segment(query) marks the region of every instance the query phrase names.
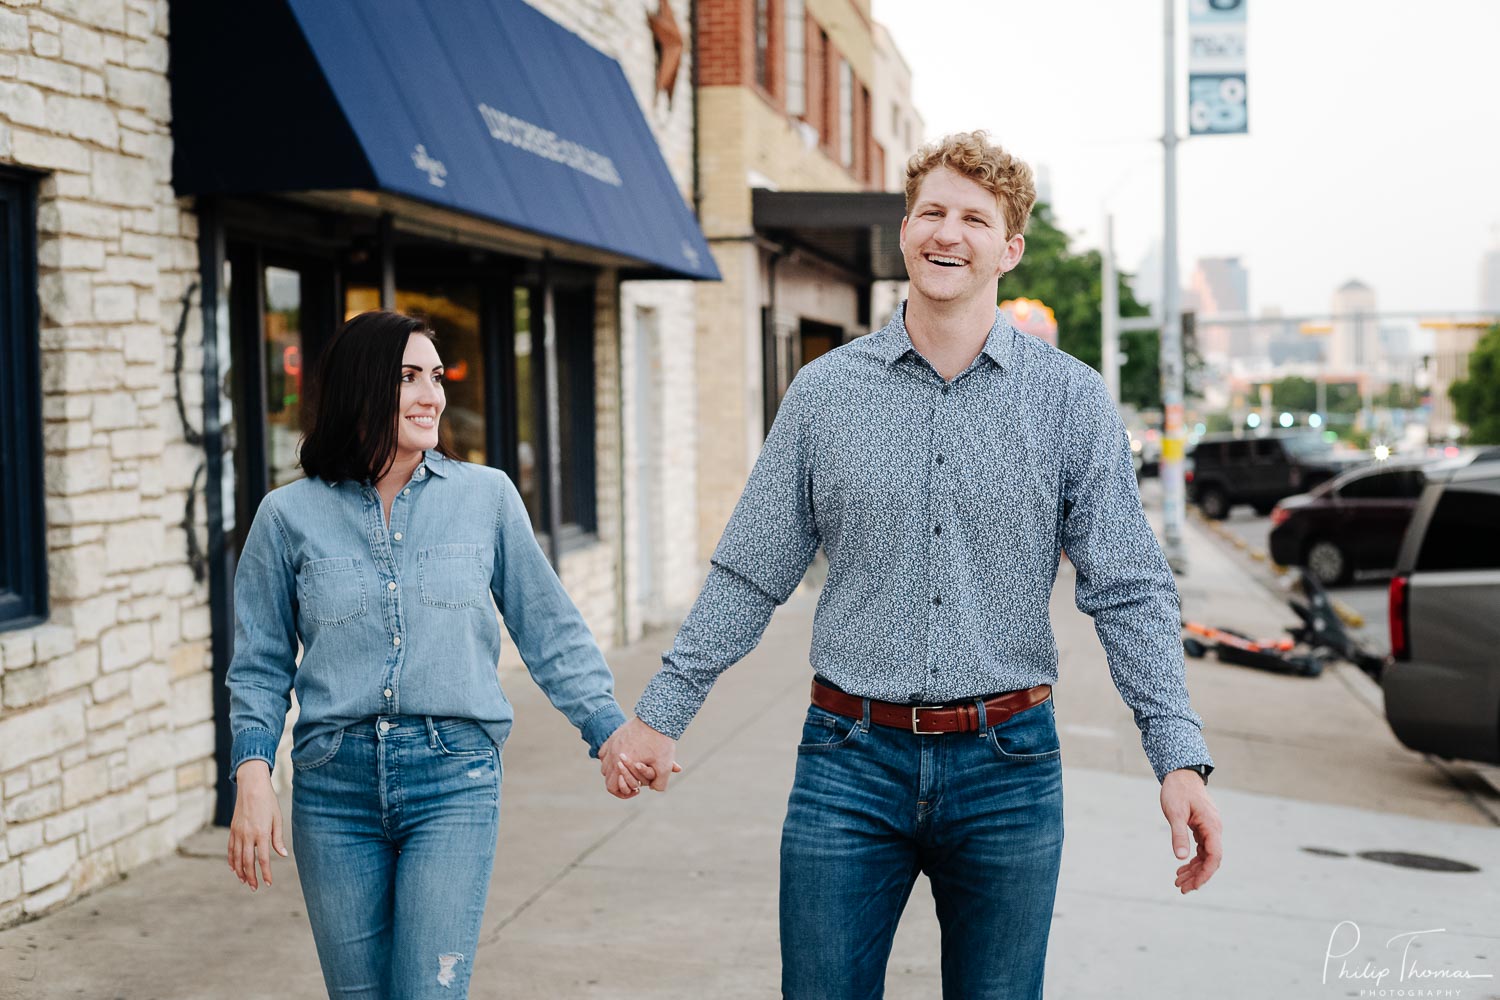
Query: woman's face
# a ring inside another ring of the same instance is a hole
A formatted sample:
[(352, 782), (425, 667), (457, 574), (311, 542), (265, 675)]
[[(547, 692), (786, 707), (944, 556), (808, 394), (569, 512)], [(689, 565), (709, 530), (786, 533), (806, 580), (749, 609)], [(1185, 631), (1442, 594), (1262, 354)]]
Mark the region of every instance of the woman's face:
[(444, 369), (432, 339), (416, 332), (409, 337), (403, 356), (398, 411), (397, 456), (406, 457), (437, 447), (438, 442), (438, 423), (446, 404), (443, 382)]

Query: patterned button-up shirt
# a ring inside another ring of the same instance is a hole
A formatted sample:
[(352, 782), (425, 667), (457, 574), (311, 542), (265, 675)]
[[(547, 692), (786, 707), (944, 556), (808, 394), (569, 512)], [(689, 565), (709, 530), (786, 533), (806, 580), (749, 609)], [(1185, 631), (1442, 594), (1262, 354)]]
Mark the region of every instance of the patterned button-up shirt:
[(671, 737), (682, 735), (720, 673), (754, 649), (777, 606), (791, 596), (820, 544), (828, 557), (828, 574), (816, 611), (811, 651), (812, 669), (847, 692), (886, 702), (932, 704), (1056, 682), (1059, 658), (1049, 619), (1049, 598), (1064, 549), (1076, 568), (1076, 606), (1093, 617), (1116, 686), (1132, 711), (1157, 779), (1180, 766), (1212, 763), (1186, 692), (1175, 581), (1142, 510), (1124, 427), (1100, 376), (1083, 362), (1011, 327), (998, 312), (981, 354), (950, 383), (914, 349), (900, 310), (885, 329), (830, 352), (802, 369), (790, 387), (745, 489), (713, 556), (711, 572), (671, 651), (635, 707), (641, 720)]

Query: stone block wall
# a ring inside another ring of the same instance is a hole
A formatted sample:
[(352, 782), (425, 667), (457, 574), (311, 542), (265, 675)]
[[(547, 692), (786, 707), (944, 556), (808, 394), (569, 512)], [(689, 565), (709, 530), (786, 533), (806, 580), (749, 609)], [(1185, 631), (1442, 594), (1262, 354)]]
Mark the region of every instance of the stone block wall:
[[(184, 515), (188, 489), (203, 452), (186, 444), (178, 413), (173, 336), (185, 292), (197, 273), (196, 218), (173, 194), (165, 0), (6, 0), (0, 7), (0, 164), (38, 171), (37, 218), (50, 618), (42, 626), (0, 633), (0, 926), (40, 913), (171, 850), (212, 815), (213, 742), (207, 593), (188, 565)], [(190, 312), (180, 385), (188, 418), (197, 428), (201, 409), (200, 329), (196, 306)]]

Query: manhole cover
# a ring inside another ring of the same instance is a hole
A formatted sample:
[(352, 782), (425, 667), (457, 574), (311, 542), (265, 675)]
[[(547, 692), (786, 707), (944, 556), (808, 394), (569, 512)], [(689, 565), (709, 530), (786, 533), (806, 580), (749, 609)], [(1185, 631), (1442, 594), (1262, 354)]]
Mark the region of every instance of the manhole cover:
[(1439, 857), (1396, 851), (1364, 851), (1357, 854), (1360, 858), (1380, 863), (1406, 868), (1429, 871), (1464, 873), (1480, 872), (1479, 868), (1467, 863)]
[(1301, 847), (1303, 852), (1318, 856), (1327, 857), (1347, 858), (1350, 855), (1346, 852), (1328, 848), (1318, 847)]

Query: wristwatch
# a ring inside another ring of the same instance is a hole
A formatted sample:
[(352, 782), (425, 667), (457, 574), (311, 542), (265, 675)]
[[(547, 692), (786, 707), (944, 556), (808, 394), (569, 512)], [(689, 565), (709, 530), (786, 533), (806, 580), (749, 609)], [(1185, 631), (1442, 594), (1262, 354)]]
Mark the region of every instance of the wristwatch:
[(1214, 769), (1214, 765), (1202, 764), (1197, 764), (1193, 765), (1186, 765), (1178, 769), (1189, 770), (1195, 772), (1201, 777), (1205, 785), (1208, 783), (1209, 776)]

